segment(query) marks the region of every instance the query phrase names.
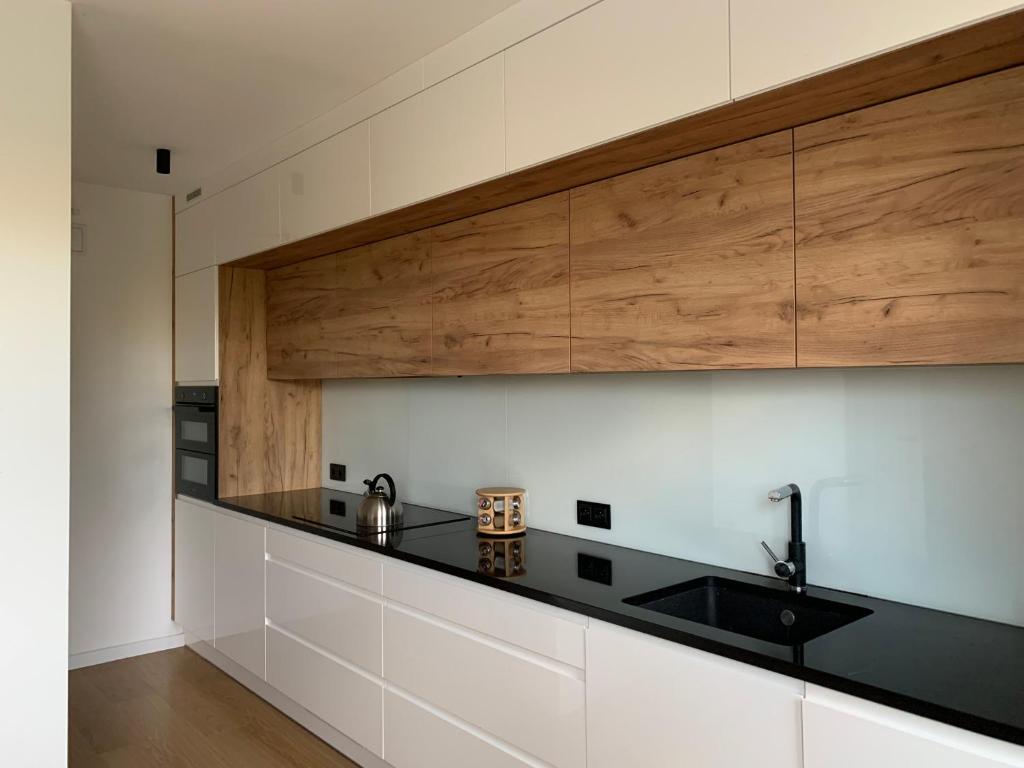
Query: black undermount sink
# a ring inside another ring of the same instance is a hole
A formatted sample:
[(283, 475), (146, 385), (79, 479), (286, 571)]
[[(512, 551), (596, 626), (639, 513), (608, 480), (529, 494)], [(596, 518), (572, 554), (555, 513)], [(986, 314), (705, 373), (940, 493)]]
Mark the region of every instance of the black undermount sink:
[(712, 576), (708, 576), (627, 598), (623, 602), (678, 618), (703, 624), (767, 642), (787, 646), (800, 645), (871, 614), (871, 610), (856, 606)]

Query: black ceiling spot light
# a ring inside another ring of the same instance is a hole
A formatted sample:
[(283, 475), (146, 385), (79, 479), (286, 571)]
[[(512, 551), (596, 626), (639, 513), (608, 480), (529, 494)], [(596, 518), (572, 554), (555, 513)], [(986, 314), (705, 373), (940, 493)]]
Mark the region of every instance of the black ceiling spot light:
[(170, 149), (164, 148), (158, 148), (156, 151), (156, 173), (165, 175), (170, 174)]

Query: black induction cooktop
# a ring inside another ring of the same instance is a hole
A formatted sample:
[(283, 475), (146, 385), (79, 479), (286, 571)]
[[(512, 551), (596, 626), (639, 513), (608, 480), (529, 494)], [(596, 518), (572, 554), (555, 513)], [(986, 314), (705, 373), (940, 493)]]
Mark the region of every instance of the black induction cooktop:
[(379, 544), (395, 543), (410, 536), (431, 535), (455, 524), (471, 524), (470, 516), (437, 509), (404, 503), (401, 523), (386, 532), (368, 531), (357, 526), (356, 515), (362, 495), (322, 488), (304, 490), (231, 498), (217, 499), (219, 505), (249, 514), (256, 513), (265, 519), (288, 522), (295, 527), (306, 527), (312, 531), (327, 534), (338, 534), (358, 539), (370, 539)]

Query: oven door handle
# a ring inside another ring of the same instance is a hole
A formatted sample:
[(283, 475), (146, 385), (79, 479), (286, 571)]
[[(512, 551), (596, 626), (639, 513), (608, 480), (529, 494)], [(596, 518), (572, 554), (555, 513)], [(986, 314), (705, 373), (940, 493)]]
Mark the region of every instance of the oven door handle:
[(174, 404), (174, 412), (183, 414), (199, 412), (200, 413), (213, 413), (216, 411), (216, 407), (212, 405)]

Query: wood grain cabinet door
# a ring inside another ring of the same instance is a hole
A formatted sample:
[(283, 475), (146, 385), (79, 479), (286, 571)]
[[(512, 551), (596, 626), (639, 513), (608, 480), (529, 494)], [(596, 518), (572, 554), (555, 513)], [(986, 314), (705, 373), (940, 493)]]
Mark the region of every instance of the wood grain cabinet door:
[(788, 131), (699, 154), (572, 190), (571, 245), (572, 370), (579, 372), (791, 367), (795, 366), (793, 257), (792, 134)]
[(351, 378), (420, 376), (429, 374), (431, 314), (428, 251), (424, 237), (414, 233), (271, 271), (268, 277), (268, 366), (270, 378)]
[(800, 367), (1024, 362), (1024, 68), (1013, 69), (795, 129), (798, 330)]
[(431, 267), (433, 287), (433, 324), (432, 371), (434, 375), (454, 375), (569, 372), (568, 192), (553, 195), (431, 229)]

